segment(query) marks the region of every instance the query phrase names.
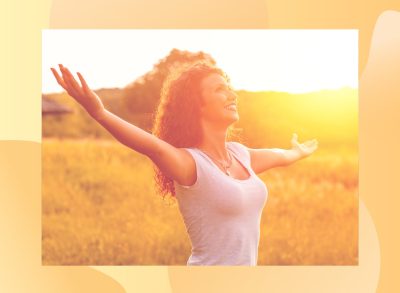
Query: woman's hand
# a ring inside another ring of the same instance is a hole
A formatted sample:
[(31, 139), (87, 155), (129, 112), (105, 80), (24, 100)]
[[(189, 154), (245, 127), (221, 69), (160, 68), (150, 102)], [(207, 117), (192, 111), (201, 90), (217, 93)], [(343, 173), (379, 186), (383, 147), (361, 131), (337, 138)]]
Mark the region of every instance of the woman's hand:
[(301, 144), (297, 141), (297, 137), (298, 138), (296, 133), (294, 133), (291, 141), (292, 145), (292, 150), (298, 152), (301, 157), (305, 157), (310, 155), (317, 149), (318, 145), (318, 141), (315, 139), (307, 141)]
[(104, 112), (105, 108), (101, 100), (95, 92), (89, 88), (87, 84), (82, 75), (78, 71), (77, 74), (78, 76), (82, 85), (82, 86), (77, 82), (69, 70), (61, 64), (59, 64), (60, 70), (62, 74), (62, 78), (53, 67), (51, 69), (58, 83), (62, 87), (66, 90), (69, 95), (75, 99), (78, 103), (82, 105), (85, 109), (94, 119), (98, 119)]

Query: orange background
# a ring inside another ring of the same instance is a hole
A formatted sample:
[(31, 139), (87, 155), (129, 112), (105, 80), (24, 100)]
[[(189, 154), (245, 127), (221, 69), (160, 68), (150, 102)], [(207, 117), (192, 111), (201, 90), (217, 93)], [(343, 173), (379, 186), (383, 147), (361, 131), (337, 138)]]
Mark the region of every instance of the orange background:
[[(1, 244), (0, 261), (0, 290), (6, 292), (174, 292), (281, 292), (377, 292), (400, 292), (400, 281), (396, 276), (399, 257), (400, 238), (395, 227), (400, 219), (398, 211), (400, 188), (396, 181), (399, 177), (400, 149), (399, 127), (400, 89), (400, 1), (377, 1), (291, 1), (221, 0), (211, 4), (198, 0), (177, 1), (71, 0), (38, 1), (6, 0), (0, 3), (2, 35), (1, 58), (2, 69), (0, 81), (3, 89), (0, 98), (0, 229)], [(203, 267), (189, 268), (184, 266), (102, 267), (61, 267), (41, 266), (41, 34), (41, 30), (53, 28), (95, 29), (102, 28), (166, 28), (287, 29), (327, 29), (346, 28), (359, 29), (359, 89), (360, 93), (359, 142), (359, 189), (360, 205), (359, 266), (287, 267)]]

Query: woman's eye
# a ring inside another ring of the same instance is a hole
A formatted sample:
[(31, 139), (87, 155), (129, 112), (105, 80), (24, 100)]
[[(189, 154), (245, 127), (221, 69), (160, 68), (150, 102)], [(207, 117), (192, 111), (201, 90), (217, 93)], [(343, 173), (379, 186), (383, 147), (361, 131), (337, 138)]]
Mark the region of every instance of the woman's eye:
[(232, 91), (232, 92), (234, 91), (232, 87), (230, 86), (221, 86), (216, 89), (217, 92), (224, 91), (228, 92)]

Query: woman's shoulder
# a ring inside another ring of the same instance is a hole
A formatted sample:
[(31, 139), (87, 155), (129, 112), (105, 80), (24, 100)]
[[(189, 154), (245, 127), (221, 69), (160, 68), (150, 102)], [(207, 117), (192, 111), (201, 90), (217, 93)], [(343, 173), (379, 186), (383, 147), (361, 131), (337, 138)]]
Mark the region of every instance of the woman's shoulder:
[(196, 164), (204, 164), (204, 160), (202, 154), (197, 148), (193, 147), (181, 147), (180, 149), (184, 150), (189, 153), (194, 160)]

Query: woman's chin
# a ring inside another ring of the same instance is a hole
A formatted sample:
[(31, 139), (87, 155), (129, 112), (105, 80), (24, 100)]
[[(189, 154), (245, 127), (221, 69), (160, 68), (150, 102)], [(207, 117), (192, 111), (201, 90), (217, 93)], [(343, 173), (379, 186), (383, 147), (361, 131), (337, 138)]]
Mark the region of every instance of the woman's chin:
[[(212, 123), (215, 123), (225, 127), (229, 126), (239, 121), (239, 116), (237, 112), (233, 112), (228, 115), (225, 114), (222, 118), (222, 116), (216, 117), (213, 119)], [(210, 121), (211, 123), (211, 120)]]
[(235, 123), (235, 122), (239, 121), (239, 117), (238, 113), (236, 113), (230, 117), (230, 119), (231, 123), (229, 124)]

